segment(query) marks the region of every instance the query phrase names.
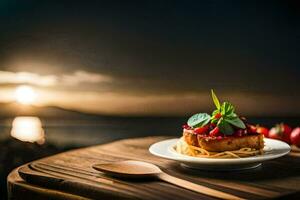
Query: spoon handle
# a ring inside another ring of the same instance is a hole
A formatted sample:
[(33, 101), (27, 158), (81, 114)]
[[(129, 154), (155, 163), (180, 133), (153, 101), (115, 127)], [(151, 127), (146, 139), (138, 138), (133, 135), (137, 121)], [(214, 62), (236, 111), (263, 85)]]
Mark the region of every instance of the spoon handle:
[(213, 189), (207, 187), (202, 185), (197, 184), (169, 175), (165, 173), (160, 173), (157, 177), (161, 180), (186, 189), (190, 190), (207, 195), (218, 198), (223, 199), (238, 200), (242, 200), (243, 198), (238, 197), (234, 195), (233, 195), (223, 192)]

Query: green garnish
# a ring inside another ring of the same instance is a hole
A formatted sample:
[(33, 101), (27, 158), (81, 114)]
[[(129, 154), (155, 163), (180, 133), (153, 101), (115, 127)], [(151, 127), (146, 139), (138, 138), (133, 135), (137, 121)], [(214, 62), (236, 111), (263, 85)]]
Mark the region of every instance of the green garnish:
[(226, 135), (230, 135), (234, 133), (234, 129), (233, 129), (232, 125), (239, 128), (243, 129), (247, 128), (246, 127), (244, 123), (238, 116), (234, 111), (235, 111), (234, 107), (231, 103), (227, 102), (223, 102), (221, 106), (220, 105), (219, 101), (213, 90), (211, 90), (213, 101), (214, 101), (217, 108), (217, 109), (213, 111), (212, 115), (211, 120), (212, 123), (216, 123), (222, 133)]
[(202, 127), (209, 123), (211, 118), (211, 116), (209, 114), (205, 113), (199, 113), (194, 115), (189, 118), (187, 124), (191, 127), (195, 128), (198, 127)]
[(226, 120), (222, 119), (220, 119), (217, 124), (218, 129), (219, 127), (220, 132), (225, 134), (226, 135), (230, 135), (234, 133), (234, 129), (232, 127)]
[(200, 113), (196, 114), (189, 118), (187, 124), (191, 127), (195, 128), (198, 127), (202, 127), (208, 124), (208, 123), (212, 123), (216, 124), (220, 131), (221, 132), (226, 135), (232, 135), (234, 132), (233, 126), (238, 128), (245, 129), (246, 127), (244, 123), (238, 116), (235, 112), (234, 106), (231, 103), (227, 102), (223, 102), (221, 105), (219, 100), (213, 90), (211, 90), (211, 93), (213, 101), (217, 109), (213, 111), (211, 117), (209, 114), (205, 113)]
[(214, 103), (218, 110), (220, 109), (220, 103), (217, 97), (212, 89), (211, 90), (212, 98)]

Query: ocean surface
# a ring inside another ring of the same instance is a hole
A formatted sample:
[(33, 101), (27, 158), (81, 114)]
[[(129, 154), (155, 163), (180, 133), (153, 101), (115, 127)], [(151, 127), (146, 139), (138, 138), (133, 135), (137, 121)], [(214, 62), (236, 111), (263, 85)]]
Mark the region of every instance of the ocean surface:
[[(170, 135), (177, 136), (181, 134), (181, 125), (185, 123), (186, 118), (136, 118), (112, 118), (105, 118), (89, 120), (69, 120), (63, 119), (59, 120), (47, 119), (40, 119), (45, 138), (45, 142), (53, 144), (60, 147), (77, 147), (93, 145), (105, 143), (120, 139), (137, 137), (141, 137), (159, 135)], [(4, 140), (12, 136), (13, 124), (14, 118), (2, 120), (0, 123), (0, 140)], [(26, 120), (20, 119), (16, 124), (21, 123), (19, 132), (22, 131), (22, 134), (36, 134), (34, 132), (37, 128), (31, 126), (36, 126), (32, 121), (38, 117), (30, 117), (33, 119)], [(17, 118), (23, 118), (22, 116)], [(33, 123), (33, 125), (29, 124)]]
[[(44, 134), (46, 143), (50, 143), (60, 147), (78, 147), (101, 144), (120, 139), (128, 138), (163, 135), (178, 137), (181, 135), (182, 128), (180, 127), (187, 121), (187, 117), (102, 117), (98, 119), (89, 120), (82, 119), (78, 120), (58, 119), (41, 119), (36, 117), (32, 117), (40, 120)], [(300, 117), (253, 117), (247, 119), (254, 124), (259, 124), (270, 127), (277, 123), (285, 122), (293, 126), (300, 126)], [(12, 131), (14, 118), (0, 120), (0, 141), (11, 137), (11, 133)], [(27, 125), (31, 121), (22, 122), (22, 118), (20, 123), (24, 123), (17, 129), (21, 129), (22, 133), (20, 134), (30, 134), (35, 128)]]

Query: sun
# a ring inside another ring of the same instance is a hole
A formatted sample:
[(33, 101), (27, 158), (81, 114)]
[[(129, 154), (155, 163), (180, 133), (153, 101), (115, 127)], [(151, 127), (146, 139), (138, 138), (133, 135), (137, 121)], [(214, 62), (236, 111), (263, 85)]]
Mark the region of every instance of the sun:
[(30, 104), (34, 103), (36, 99), (37, 95), (35, 91), (32, 87), (24, 85), (17, 87), (15, 91), (15, 100), (19, 103), (27, 105)]

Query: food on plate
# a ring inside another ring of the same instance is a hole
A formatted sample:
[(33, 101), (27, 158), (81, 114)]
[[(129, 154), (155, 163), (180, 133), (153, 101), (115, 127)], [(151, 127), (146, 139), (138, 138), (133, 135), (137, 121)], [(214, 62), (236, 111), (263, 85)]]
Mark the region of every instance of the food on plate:
[(289, 144), (291, 143), (290, 139), (291, 131), (292, 133), (292, 128), (286, 124), (282, 123), (281, 123), (279, 124), (278, 124), (274, 127), (270, 129), (268, 136), (268, 137), (272, 139), (276, 139), (281, 140)]
[(295, 128), (291, 133), (290, 138), (291, 143), (299, 147), (300, 147), (300, 127)]
[(264, 142), (263, 141), (264, 135), (263, 131), (258, 132), (257, 127), (247, 123), (246, 119), (237, 115), (234, 107), (231, 103), (227, 102), (220, 103), (212, 89), (212, 98), (216, 108), (211, 115), (204, 113), (198, 113), (192, 116), (188, 119), (187, 124), (183, 125), (183, 135), (176, 145), (176, 151), (182, 154), (196, 157), (213, 158), (237, 158), (257, 155), (263, 153)]

